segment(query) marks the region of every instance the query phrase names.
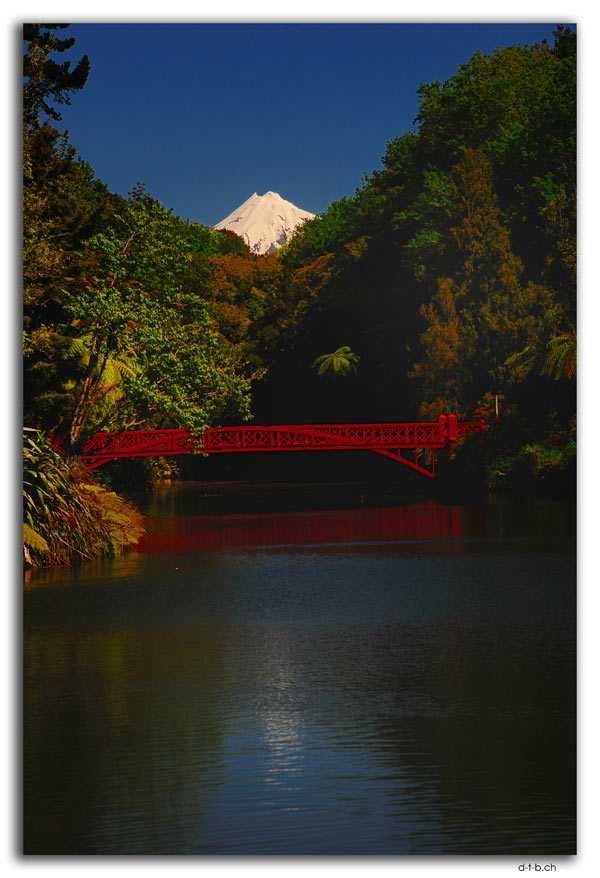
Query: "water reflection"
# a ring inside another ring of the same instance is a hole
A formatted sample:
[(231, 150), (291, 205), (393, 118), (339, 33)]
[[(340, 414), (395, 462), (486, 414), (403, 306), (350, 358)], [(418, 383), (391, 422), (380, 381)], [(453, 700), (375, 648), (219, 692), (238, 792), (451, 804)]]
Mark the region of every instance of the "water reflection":
[(142, 554), (186, 553), (198, 550), (237, 546), (267, 546), (278, 547), (321, 545), (331, 543), (395, 542), (450, 541), (459, 545), (464, 539), (512, 539), (531, 540), (573, 537), (574, 518), (566, 523), (564, 504), (534, 501), (510, 503), (501, 498), (483, 503), (460, 505), (444, 503), (432, 498), (390, 507), (347, 509), (277, 511), (267, 515), (259, 513), (227, 514), (190, 514), (191, 499), (184, 493), (179, 499), (175, 492), (163, 503), (154, 503), (150, 529), (138, 546)]
[(29, 853), (461, 853), (560, 854), (574, 851), (574, 713), (575, 619), (572, 508), (553, 504), (446, 505), (429, 500), (396, 507), (208, 515), (176, 514), (194, 498), (173, 495), (161, 509), (140, 553), (64, 571), (35, 571), (25, 595), (25, 845)]
[(407, 541), (420, 540), (459, 539), (462, 534), (462, 523), (459, 508), (439, 507), (434, 501), (403, 508), (305, 512), (281, 512), (267, 516), (260, 514), (233, 515), (216, 517), (212, 515), (192, 515), (165, 517), (155, 520), (150, 531), (142, 540), (138, 549), (143, 553), (188, 552), (202, 548), (211, 549), (232, 546), (283, 546), (403, 540)]

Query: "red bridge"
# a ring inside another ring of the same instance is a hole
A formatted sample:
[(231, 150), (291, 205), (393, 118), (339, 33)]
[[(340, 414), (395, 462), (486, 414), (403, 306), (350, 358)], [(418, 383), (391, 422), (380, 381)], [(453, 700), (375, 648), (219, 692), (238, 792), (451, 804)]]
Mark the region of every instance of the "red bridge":
[[(485, 421), (460, 422), (455, 415), (441, 415), (437, 422), (412, 423), (257, 426), (245, 426), (208, 428), (196, 442), (188, 429), (175, 429), (109, 432), (99, 432), (84, 443), (82, 456), (90, 470), (109, 461), (122, 458), (184, 454), (199, 452), (209, 454), (239, 452), (318, 450), (367, 450), (386, 456), (431, 478), (435, 476), (435, 453), (437, 449), (451, 448), (467, 434), (486, 431)], [(404, 455), (412, 451), (412, 459)]]

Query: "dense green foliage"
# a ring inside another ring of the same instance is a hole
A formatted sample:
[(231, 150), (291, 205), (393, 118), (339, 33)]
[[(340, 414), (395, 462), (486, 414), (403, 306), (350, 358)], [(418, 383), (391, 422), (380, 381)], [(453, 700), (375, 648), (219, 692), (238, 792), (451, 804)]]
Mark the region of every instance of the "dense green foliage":
[[(48, 101), (64, 102), (88, 77), (84, 60), (72, 71), (49, 63), (48, 53), (66, 46), (43, 26), (30, 26), (25, 64), (24, 177), (25, 423), (59, 435), (72, 452), (95, 430), (184, 425), (195, 430), (251, 417), (263, 423), (429, 419), (450, 411), (465, 417), (490, 413), (489, 394), (503, 393), (503, 440), (492, 447), (500, 463), (481, 459), (487, 485), (506, 482), (512, 458), (547, 460), (573, 461), (576, 354), (576, 35), (558, 26), (553, 45), (515, 46), (473, 56), (450, 80), (420, 85), (415, 130), (391, 139), (379, 169), (364, 178), (361, 188), (302, 226), (290, 243), (273, 254), (258, 258), (234, 235), (177, 218), (138, 185), (126, 199), (109, 192), (60, 132), (39, 118), (41, 111), (57, 119)], [(334, 383), (320, 380), (326, 374), (343, 377)]]

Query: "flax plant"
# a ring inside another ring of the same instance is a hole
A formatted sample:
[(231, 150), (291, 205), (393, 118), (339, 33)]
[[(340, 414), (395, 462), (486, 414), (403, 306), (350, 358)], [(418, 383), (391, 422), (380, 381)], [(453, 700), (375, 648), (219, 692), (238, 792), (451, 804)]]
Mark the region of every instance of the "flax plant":
[(143, 517), (128, 503), (96, 482), (90, 475), (85, 473), (80, 463), (69, 461), (56, 452), (41, 432), (26, 428), (24, 434), (23, 518), (24, 522), (23, 537), (25, 562), (31, 566), (44, 566), (70, 563), (74, 560), (89, 559), (114, 555), (127, 546), (135, 544), (143, 532)]

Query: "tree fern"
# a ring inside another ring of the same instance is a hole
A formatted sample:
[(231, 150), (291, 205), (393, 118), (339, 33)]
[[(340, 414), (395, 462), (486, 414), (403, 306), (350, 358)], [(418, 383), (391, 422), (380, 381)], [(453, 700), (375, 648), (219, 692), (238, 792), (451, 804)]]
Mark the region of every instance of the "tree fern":
[(334, 379), (341, 376), (346, 376), (357, 371), (356, 366), (361, 358), (352, 352), (349, 346), (343, 346), (331, 353), (322, 355), (315, 359), (311, 367), (316, 369), (319, 376), (326, 374), (330, 377)]

